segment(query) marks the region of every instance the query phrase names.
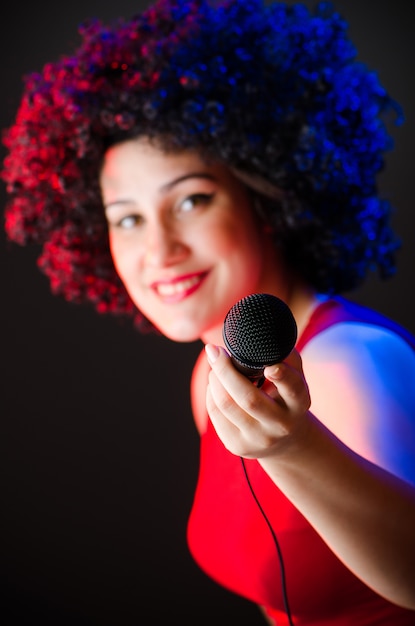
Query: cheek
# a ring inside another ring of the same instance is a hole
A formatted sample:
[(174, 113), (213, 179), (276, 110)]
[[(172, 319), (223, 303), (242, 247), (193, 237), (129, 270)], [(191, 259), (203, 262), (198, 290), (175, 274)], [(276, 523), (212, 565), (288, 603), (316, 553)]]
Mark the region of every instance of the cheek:
[(137, 264), (136, 252), (134, 254), (134, 247), (126, 245), (125, 242), (121, 242), (114, 234), (110, 233), (109, 240), (110, 253), (117, 273), (125, 285), (128, 290), (128, 278), (133, 269)]
[(245, 224), (236, 224), (232, 222), (224, 227), (217, 235), (215, 241), (215, 250), (220, 256), (230, 259), (236, 259), (243, 265), (255, 263), (256, 266), (260, 263), (263, 255), (263, 240), (258, 230), (257, 225), (250, 221)]
[(109, 247), (112, 260), (116, 270), (119, 275), (120, 273), (120, 252), (117, 245), (116, 239), (110, 231), (109, 236)]

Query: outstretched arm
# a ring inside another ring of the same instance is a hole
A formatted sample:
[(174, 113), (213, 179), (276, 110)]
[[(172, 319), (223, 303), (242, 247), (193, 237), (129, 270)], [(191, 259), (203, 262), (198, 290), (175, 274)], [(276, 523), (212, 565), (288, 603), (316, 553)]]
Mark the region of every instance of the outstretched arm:
[(415, 610), (415, 487), (359, 455), (341, 441), (310, 412), (310, 399), (303, 373), (300, 355), (295, 350), (284, 363), (266, 368), (265, 373), (267, 380), (261, 389), (257, 388), (234, 369), (225, 351), (208, 345), (207, 352), (211, 368), (207, 393), (207, 409), (218, 435), (231, 453), (248, 458), (256, 458), (274, 482), (309, 521), (338, 557), (357, 576), (378, 593), (393, 602)]

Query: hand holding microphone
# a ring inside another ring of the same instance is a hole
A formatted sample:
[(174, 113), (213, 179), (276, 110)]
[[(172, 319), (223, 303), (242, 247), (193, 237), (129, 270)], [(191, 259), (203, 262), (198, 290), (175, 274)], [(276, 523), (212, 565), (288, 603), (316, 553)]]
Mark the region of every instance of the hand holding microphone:
[[(305, 415), (310, 405), (308, 389), (303, 375), (300, 356), (294, 349), (297, 333), (295, 320), (288, 306), (281, 300), (269, 294), (252, 294), (236, 303), (227, 314), (223, 328), (224, 342), (228, 352), (211, 345), (206, 345), (206, 352), (211, 368), (207, 393), (207, 410), (214, 426), (225, 447), (235, 454), (249, 458), (259, 458), (268, 454), (273, 447), (295, 427), (296, 419)], [(275, 377), (265, 376), (266, 367), (279, 363)], [(271, 383), (262, 389), (254, 387), (261, 387), (266, 377)], [(236, 375), (235, 368), (245, 376), (245, 381)], [(274, 393), (268, 393), (272, 382)]]

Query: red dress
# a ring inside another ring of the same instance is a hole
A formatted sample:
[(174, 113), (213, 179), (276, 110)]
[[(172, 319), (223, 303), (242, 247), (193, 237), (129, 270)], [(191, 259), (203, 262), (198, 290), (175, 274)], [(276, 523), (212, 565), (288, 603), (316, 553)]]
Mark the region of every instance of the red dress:
[[(264, 607), (278, 626), (289, 625), (282, 590), (280, 562), (272, 535), (244, 476), (241, 458), (226, 451), (209, 420), (207, 430), (202, 437), (199, 477), (188, 525), (188, 544), (194, 559), (209, 576), (228, 589)], [(371, 590), (343, 565), (302, 515), (279, 490), (255, 460), (244, 460), (248, 475), (256, 496), (278, 540), (283, 559), (289, 608), (294, 626), (374, 626), (415, 626), (415, 613), (392, 604)], [(315, 335), (338, 321), (360, 321), (392, 329), (415, 348), (415, 339), (398, 325), (375, 312), (340, 298), (336, 298), (319, 305), (297, 344), (299, 351)]]

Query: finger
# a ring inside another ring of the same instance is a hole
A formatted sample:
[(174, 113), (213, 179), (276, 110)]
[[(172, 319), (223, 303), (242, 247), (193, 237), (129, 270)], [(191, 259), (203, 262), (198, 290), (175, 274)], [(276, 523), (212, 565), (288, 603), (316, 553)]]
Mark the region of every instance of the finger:
[(226, 419), (239, 429), (244, 429), (248, 427), (254, 418), (249, 409), (253, 402), (247, 399), (248, 396), (256, 391), (254, 385), (235, 369), (229, 359), (225, 356), (223, 364), (219, 364), (214, 366), (209, 374), (208, 381), (208, 388), (210, 404), (207, 408), (211, 411), (213, 419), (218, 419), (220, 416)]
[(308, 385), (305, 379), (302, 367), (302, 361), (298, 352), (294, 350), (284, 362), (265, 368), (264, 373), (266, 380), (271, 382), (276, 388), (279, 397), (284, 403), (290, 411), (298, 413), (307, 411), (311, 403)]
[(275, 420), (275, 402), (269, 395), (254, 385), (234, 367), (229, 357), (224, 349), (207, 344), (206, 352), (211, 368), (209, 379), (210, 392), (214, 402), (224, 416), (242, 429), (254, 426), (253, 420)]
[(240, 428), (237, 426), (223, 414), (222, 410), (214, 398), (211, 391), (211, 386), (208, 385), (206, 393), (206, 408), (211, 421), (217, 434), (227, 448), (226, 442), (237, 440), (240, 436)]
[[(225, 358), (224, 367), (218, 369), (219, 375), (212, 369), (209, 375), (209, 381), (206, 394), (206, 406), (210, 419), (217, 434), (226, 448), (234, 454), (248, 458), (256, 458), (274, 442), (275, 428), (275, 414), (272, 418), (274, 425), (273, 435), (271, 438), (265, 425), (271, 422), (271, 418), (267, 419), (266, 412), (258, 403), (258, 396), (265, 396), (275, 412), (275, 403), (241, 374), (235, 370), (229, 359)], [(233, 397), (222, 383), (220, 376), (228, 367), (231, 371), (231, 379), (236, 374), (236, 390)], [(248, 399), (252, 393), (253, 401)], [(259, 410), (255, 409), (258, 404)]]

